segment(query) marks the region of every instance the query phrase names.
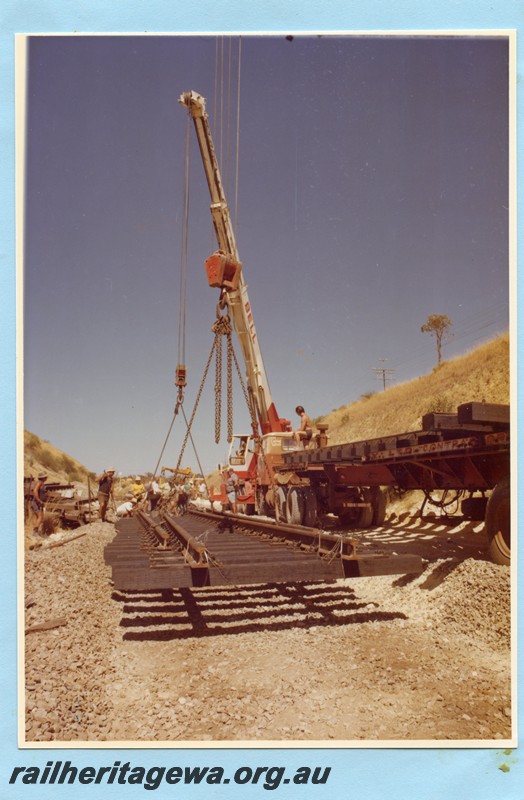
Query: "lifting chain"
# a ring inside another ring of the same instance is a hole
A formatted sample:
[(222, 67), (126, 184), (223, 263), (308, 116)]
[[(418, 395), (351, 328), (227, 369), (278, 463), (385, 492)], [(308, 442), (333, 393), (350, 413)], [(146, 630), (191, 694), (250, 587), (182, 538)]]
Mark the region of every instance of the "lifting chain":
[(221, 315), (217, 306), (217, 318), (211, 329), (215, 334), (216, 359), (215, 382), (215, 443), (220, 443), (221, 415), (222, 375), (222, 336), (226, 336), (227, 340), (227, 441), (231, 443), (233, 436), (233, 395), (232, 372), (233, 345), (232, 344), (232, 328), (230, 319), (228, 313)]
[[(211, 329), (215, 337), (198, 392), (190, 419), (186, 426), (186, 434), (181, 449), (176, 469), (179, 470), (181, 465), (186, 446), (191, 434), (191, 430), (207, 376), (209, 371), (214, 353), (216, 354), (215, 399), (215, 440), (217, 444), (220, 440), (221, 382), (222, 348), (222, 335), (228, 336), (228, 441), (231, 441), (233, 435), (232, 428), (233, 413), (232, 408), (232, 374), (230, 351), (236, 363), (236, 357), (233, 350), (231, 338), (232, 328), (230, 319), (228, 314), (221, 315), (217, 306), (217, 317)], [(177, 401), (177, 408), (175, 412), (175, 417), (180, 405)]]
[(231, 333), (229, 333), (227, 339), (227, 440), (230, 444), (233, 438), (233, 392), (232, 369), (232, 359), (233, 349)]
[(218, 444), (220, 440), (221, 418), (222, 383), (222, 337), (217, 332), (215, 342), (216, 355), (215, 368), (215, 383), (214, 387), (215, 395), (215, 443)]
[[(220, 443), (222, 364), (222, 335), (227, 337), (227, 395), (228, 417), (228, 441), (231, 442), (233, 437), (233, 383), (232, 376), (234, 363), (242, 390), (250, 415), (254, 439), (259, 439), (258, 424), (254, 404), (249, 396), (233, 346), (231, 321), (228, 313), (220, 314), (220, 304), (217, 308), (217, 317), (211, 329), (215, 336), (213, 344), (204, 372), (190, 420), (186, 424), (187, 429), (180, 453), (176, 469), (180, 469), (187, 442), (191, 435), (191, 430), (214, 353), (216, 357), (215, 382), (215, 442)], [(178, 398), (175, 416), (182, 404), (183, 396)], [(261, 455), (269, 472), (264, 453), (261, 451)]]

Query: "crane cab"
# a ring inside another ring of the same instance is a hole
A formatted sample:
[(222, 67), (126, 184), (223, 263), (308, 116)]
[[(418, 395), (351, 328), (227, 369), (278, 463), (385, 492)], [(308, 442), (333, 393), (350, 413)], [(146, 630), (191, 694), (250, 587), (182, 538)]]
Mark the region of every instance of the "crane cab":
[(229, 452), (229, 466), (233, 468), (235, 472), (248, 473), (253, 462), (256, 458), (254, 443), (252, 435), (233, 435)]
[[(252, 435), (234, 435), (230, 446), (228, 464), (241, 477), (251, 476), (255, 474), (256, 461), (262, 462), (266, 460), (270, 465), (279, 465), (283, 463), (283, 455), (291, 452), (295, 452), (303, 448), (295, 440), (291, 431), (273, 432), (261, 436), (261, 455), (257, 451), (256, 444)], [(259, 462), (259, 470), (262, 465)]]

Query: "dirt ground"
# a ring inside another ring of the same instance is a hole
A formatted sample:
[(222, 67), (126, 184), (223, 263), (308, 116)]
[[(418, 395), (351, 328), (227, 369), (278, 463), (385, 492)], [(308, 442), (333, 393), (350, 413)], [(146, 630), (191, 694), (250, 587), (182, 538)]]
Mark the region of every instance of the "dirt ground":
[[(357, 534), (363, 548), (419, 553), (426, 560), (423, 574), (346, 579), (331, 583), (277, 584), (126, 594), (114, 591), (102, 552), (115, 533), (113, 524), (100, 522), (50, 538), (62, 542), (78, 533), (86, 534), (55, 548), (47, 543), (26, 552), (25, 572), (26, 616), (25, 655), (26, 707), (19, 710), (26, 742), (161, 742), (175, 746), (188, 742), (319, 742), (336, 743), (505, 740), (511, 738), (510, 569), (487, 562), (481, 525), (425, 523), (399, 516), (382, 528)], [(52, 629), (30, 631), (31, 626), (54, 619), (61, 623)]]

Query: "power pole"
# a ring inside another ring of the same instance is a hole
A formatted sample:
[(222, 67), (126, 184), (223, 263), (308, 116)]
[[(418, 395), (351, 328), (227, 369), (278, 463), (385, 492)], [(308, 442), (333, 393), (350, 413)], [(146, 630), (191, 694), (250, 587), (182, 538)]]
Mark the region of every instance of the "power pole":
[[(386, 381), (392, 381), (395, 370), (391, 368), (386, 368), (382, 366), (378, 368), (373, 368), (372, 372), (375, 372), (375, 378), (378, 379), (382, 378), (383, 387), (384, 392), (386, 388)], [(385, 363), (385, 359), (382, 358), (378, 360), (383, 364)]]

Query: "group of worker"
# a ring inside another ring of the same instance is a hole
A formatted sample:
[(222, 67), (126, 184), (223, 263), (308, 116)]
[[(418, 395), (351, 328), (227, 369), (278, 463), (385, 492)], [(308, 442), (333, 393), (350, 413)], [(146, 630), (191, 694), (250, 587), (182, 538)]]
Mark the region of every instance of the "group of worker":
[[(190, 498), (207, 496), (207, 488), (204, 481), (197, 487), (189, 480), (183, 485), (172, 487), (169, 483), (153, 477), (146, 486), (138, 474), (124, 502), (116, 508), (117, 517), (130, 516), (141, 505), (147, 503), (149, 511), (154, 511), (162, 499), (174, 494), (176, 502), (176, 509), (179, 513), (182, 506), (186, 507)], [(31, 509), (33, 516), (33, 533), (37, 536), (43, 533), (43, 525), (46, 495), (45, 484), (48, 476), (45, 472), (41, 472), (34, 483), (31, 501)], [(233, 513), (237, 513), (237, 498), (252, 496), (253, 486), (249, 480), (241, 481), (233, 469), (229, 468), (224, 475), (225, 490), (229, 508)], [(101, 521), (106, 521), (108, 505), (113, 492), (115, 469), (111, 467), (97, 476), (99, 511)], [(311, 440), (313, 435), (312, 422), (302, 406), (298, 405), (295, 410), (301, 420), (300, 427), (292, 432), (297, 444), (303, 443), (305, 447)], [(181, 498), (186, 500), (181, 504)]]
[(168, 482), (164, 482), (155, 476), (145, 485), (140, 476), (136, 475), (130, 490), (126, 495), (126, 500), (116, 508), (116, 513), (118, 517), (130, 516), (139, 508), (147, 508), (148, 511), (152, 512), (156, 510), (162, 498), (168, 496), (171, 491), (171, 487)]
[(204, 480), (197, 486), (188, 479), (183, 483), (176, 483), (172, 484), (168, 481), (155, 476), (144, 485), (141, 477), (137, 475), (131, 488), (127, 494), (125, 501), (116, 508), (117, 517), (131, 516), (139, 508), (143, 508), (153, 513), (159, 506), (168, 507), (172, 513), (183, 513), (187, 507), (189, 500), (198, 497), (205, 497), (207, 493), (207, 488)]

